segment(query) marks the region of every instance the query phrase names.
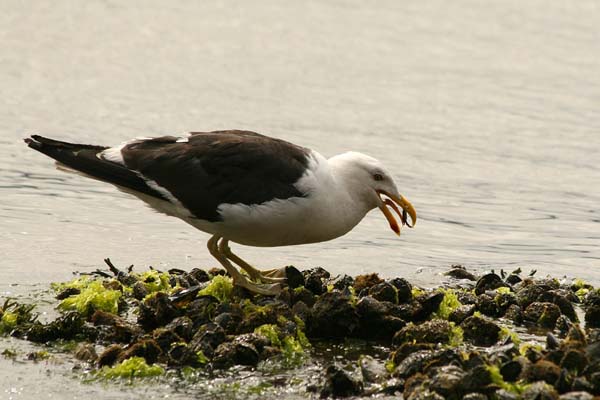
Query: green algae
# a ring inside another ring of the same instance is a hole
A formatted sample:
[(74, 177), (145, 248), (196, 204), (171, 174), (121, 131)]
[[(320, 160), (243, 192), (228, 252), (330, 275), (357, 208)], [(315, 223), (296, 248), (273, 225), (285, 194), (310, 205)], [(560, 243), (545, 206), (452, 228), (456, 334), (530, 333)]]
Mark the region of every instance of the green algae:
[(463, 343), (463, 339), (464, 333), (463, 329), (452, 322), (450, 322), (451, 329), (449, 335), (449, 346), (453, 347), (457, 347)]
[(265, 324), (258, 327), (254, 330), (254, 333), (264, 336), (270, 341), (272, 345), (280, 349), (284, 360), (286, 364), (297, 365), (302, 363), (305, 358), (305, 350), (311, 346), (303, 331), (298, 326), (295, 335), (283, 335), (282, 331), (276, 324)]
[(510, 338), (513, 343), (517, 346), (520, 345), (521, 341), (517, 333), (511, 330), (507, 327), (502, 325), (500, 328), (499, 337), (500, 340), (504, 340), (508, 338)]
[(386, 360), (384, 365), (387, 372), (392, 373), (393, 373), (396, 368), (396, 365), (392, 358)]
[(412, 298), (417, 297), (426, 293), (426, 291), (422, 289), (415, 286), (413, 286), (411, 290)]
[(494, 365), (487, 365), (486, 368), (490, 376), (491, 381), (503, 389), (514, 394), (521, 395), (529, 386), (528, 384), (508, 382), (505, 381), (500, 371), (498, 366)]
[(0, 332), (9, 332), (14, 329), (17, 325), (18, 318), (18, 314), (13, 312), (7, 311), (5, 311), (2, 316), (0, 320)]
[(151, 293), (162, 291), (169, 291), (174, 288), (172, 288), (170, 282), (170, 274), (166, 272), (161, 272), (152, 269), (137, 275), (139, 279), (144, 285), (148, 292)]
[(221, 302), (226, 302), (230, 301), (233, 289), (232, 279), (228, 277), (220, 275), (216, 275), (210, 282), (206, 287), (198, 292), (198, 296), (208, 295), (212, 296), (216, 298)]
[(462, 305), (457, 296), (455, 290), (451, 289), (440, 289), (439, 292), (444, 294), (444, 297), (439, 307), (437, 312), (433, 314), (439, 318), (447, 320), (452, 312)]
[(97, 280), (89, 276), (84, 276), (65, 282), (54, 282), (50, 284), (51, 288), (56, 292), (60, 292), (66, 289), (75, 289), (82, 290), (88, 287), (92, 282)]
[(0, 334), (8, 334), (19, 327), (19, 326), (25, 324), (32, 323), (38, 318), (32, 312), (36, 305), (19, 304), (7, 298), (2, 307), (0, 307)]
[(161, 367), (157, 365), (148, 365), (143, 357), (132, 357), (112, 367), (105, 366), (97, 372), (97, 377), (105, 379), (119, 379), (144, 378), (158, 376), (164, 374), (165, 370)]
[(501, 294), (511, 294), (512, 292), (512, 290), (508, 287), (504, 286), (496, 289), (496, 293)]
[(119, 309), (119, 303), (122, 293), (117, 290), (107, 289), (100, 280), (89, 281), (87, 286), (81, 289), (79, 294), (72, 295), (61, 301), (57, 308), (63, 311), (69, 311), (73, 310), (85, 316), (91, 315), (94, 311), (99, 310), (115, 314), (117, 314)]
[(272, 345), (277, 347), (281, 347), (281, 341), (279, 338), (280, 331), (277, 325), (271, 324), (265, 324), (255, 328), (254, 333), (261, 335), (265, 337), (270, 341)]
[(583, 288), (579, 288), (575, 293), (575, 295), (579, 298), (580, 302), (582, 302), (584, 301), (586, 296), (590, 293), (590, 289), (589, 289), (585, 287), (581, 287)]
[(204, 353), (202, 350), (200, 350), (196, 352), (196, 354), (197, 360), (199, 364), (203, 365), (207, 364), (210, 360), (208, 358)]

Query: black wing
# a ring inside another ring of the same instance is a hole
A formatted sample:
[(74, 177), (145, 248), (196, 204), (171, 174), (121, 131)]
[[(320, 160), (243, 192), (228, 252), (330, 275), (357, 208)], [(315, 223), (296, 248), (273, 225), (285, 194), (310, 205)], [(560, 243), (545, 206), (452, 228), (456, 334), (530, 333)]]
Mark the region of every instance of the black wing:
[(102, 159), (98, 155), (109, 147), (101, 146), (69, 143), (47, 138), (37, 135), (33, 135), (25, 140), (29, 147), (42, 153), (54, 159), (64, 165), (72, 169), (83, 173), (97, 179), (137, 191), (163, 200), (168, 200), (162, 194), (148, 186), (143, 178), (134, 172), (122, 165)]
[(260, 204), (273, 199), (281, 199), (306, 196), (293, 185), (304, 173), (308, 165), (308, 157), (309, 150), (285, 141), (246, 131), (193, 132), (185, 141), (172, 136), (168, 136), (134, 142), (123, 147), (121, 152), (127, 169), (138, 171), (145, 178), (153, 181), (167, 190), (198, 218), (213, 221), (221, 220), (216, 208), (222, 203)]

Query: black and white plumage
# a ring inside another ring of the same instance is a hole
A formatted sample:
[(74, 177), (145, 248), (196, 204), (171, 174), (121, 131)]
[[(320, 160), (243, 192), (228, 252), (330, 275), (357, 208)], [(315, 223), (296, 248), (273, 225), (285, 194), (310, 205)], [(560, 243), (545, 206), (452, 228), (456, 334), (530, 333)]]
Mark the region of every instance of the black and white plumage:
[[(278, 271), (259, 271), (231, 252), (228, 242), (267, 247), (313, 243), (334, 239), (350, 231), (372, 208), (379, 207), (396, 233), (400, 235), (400, 227), (388, 208), (395, 210), (404, 226), (407, 212), (416, 222), (416, 213), (411, 204), (401, 196), (391, 176), (376, 159), (357, 152), (344, 153), (327, 159), (315, 151), (281, 140), (247, 131), (224, 131), (191, 133), (180, 137), (135, 138), (116, 147), (108, 147), (68, 143), (35, 135), (25, 140), (30, 147), (52, 157), (62, 166), (91, 177), (114, 184), (121, 189), (140, 198), (157, 211), (180, 218), (195, 227), (212, 235), (208, 243), (209, 252), (226, 268), (236, 284), (258, 293), (271, 294), (278, 292), (285, 280)], [(255, 282), (251, 282), (232, 265), (241, 266)]]

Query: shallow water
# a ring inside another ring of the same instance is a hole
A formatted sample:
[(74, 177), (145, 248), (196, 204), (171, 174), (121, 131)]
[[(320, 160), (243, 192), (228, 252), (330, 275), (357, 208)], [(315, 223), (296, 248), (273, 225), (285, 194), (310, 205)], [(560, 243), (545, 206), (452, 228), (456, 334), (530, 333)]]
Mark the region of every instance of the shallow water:
[(600, 167), (597, 161), (600, 150), (600, 8), (594, 0), (573, 2), (507, 1), (494, 3), (463, 0), (459, 2), (267, 2), (256, 3), (215, 1), (166, 3), (101, 1), (51, 3), (4, 1), (0, 21), (0, 238), (2, 295), (26, 293), (32, 285), (68, 279), (72, 271), (96, 269), (108, 255), (118, 265), (192, 268), (215, 265), (205, 248), (206, 235), (179, 221), (159, 215), (108, 185), (57, 171), (48, 158), (26, 148), (20, 139), (34, 132), (63, 140), (112, 145), (132, 137), (233, 128), (250, 129), (311, 147), (328, 156), (347, 150), (360, 150), (381, 160), (393, 172), (401, 192), (414, 203), (420, 218), (416, 228), (396, 237), (376, 210), (347, 236), (322, 244), (270, 249), (235, 247), (241, 255), (267, 269), (293, 263), (301, 268), (320, 265), (339, 273), (379, 272), (385, 276), (403, 275), (422, 285), (434, 285), (449, 264), (460, 263), (479, 270), (522, 267), (543, 274), (576, 276), (600, 284)]

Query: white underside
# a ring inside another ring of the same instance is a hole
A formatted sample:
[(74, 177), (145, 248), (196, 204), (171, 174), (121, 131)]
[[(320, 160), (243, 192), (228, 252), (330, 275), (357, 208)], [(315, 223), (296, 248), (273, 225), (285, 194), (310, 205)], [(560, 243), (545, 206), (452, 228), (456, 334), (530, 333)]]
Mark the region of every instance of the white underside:
[[(307, 197), (297, 197), (285, 199), (277, 199), (256, 205), (232, 204), (221, 204), (218, 209), (223, 221), (213, 222), (192, 217), (190, 212), (177, 200), (167, 201), (128, 190), (121, 189), (141, 199), (156, 211), (180, 218), (196, 228), (210, 234), (216, 234), (237, 243), (252, 246), (267, 247), (293, 245), (320, 242), (333, 239), (345, 234), (358, 224), (369, 210), (362, 207), (358, 207), (345, 189), (339, 186), (334, 177), (326, 159), (313, 151), (308, 170), (295, 185), (301, 191), (309, 193)], [(166, 189), (160, 188), (162, 193)]]

